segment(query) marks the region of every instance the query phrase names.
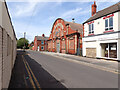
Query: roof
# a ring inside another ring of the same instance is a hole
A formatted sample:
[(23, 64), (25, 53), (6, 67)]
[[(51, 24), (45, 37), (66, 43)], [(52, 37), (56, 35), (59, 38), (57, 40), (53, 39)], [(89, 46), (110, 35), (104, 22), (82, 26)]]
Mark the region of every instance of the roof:
[(69, 24), (72, 30), (76, 30), (74, 31), (78, 30), (79, 33), (82, 33), (83, 29), (83, 28), (82, 24), (81, 24), (70, 22), (65, 21), (65, 24)]
[(37, 40), (48, 40), (49, 38), (50, 37), (45, 37), (39, 36), (35, 36)]
[(88, 22), (99, 18), (103, 16), (105, 16), (109, 14), (111, 14), (120, 10), (120, 2), (117, 3), (111, 6), (100, 11), (96, 12), (96, 14), (95, 14), (86, 21), (83, 23), (83, 24)]

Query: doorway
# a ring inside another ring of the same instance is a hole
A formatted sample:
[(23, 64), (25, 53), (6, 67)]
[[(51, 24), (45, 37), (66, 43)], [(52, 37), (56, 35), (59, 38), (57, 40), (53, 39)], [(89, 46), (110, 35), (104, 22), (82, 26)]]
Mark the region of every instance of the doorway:
[(39, 51), (39, 46), (38, 46), (37, 50), (38, 49), (37, 51)]
[(60, 43), (57, 43), (57, 51), (59, 54), (60, 50)]

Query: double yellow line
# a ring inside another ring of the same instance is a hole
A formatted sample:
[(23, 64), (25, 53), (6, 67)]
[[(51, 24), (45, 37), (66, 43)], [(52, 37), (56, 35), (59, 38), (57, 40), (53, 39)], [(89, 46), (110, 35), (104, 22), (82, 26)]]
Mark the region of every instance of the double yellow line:
[[(28, 63), (25, 59), (23, 55), (22, 54), (22, 59), (24, 63), (26, 69), (30, 79), (30, 81), (34, 89), (39, 88), (39, 90), (41, 90), (40, 85), (37, 79), (31, 69)], [(36, 83), (37, 87), (35, 85)], [(33, 80), (32, 78), (33, 76)]]

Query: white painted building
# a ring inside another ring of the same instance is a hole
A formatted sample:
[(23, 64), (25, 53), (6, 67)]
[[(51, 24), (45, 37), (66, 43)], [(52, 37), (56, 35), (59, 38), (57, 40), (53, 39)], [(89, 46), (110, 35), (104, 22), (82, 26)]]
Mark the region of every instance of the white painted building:
[(94, 1), (94, 4), (92, 6), (92, 17), (90, 17), (87, 21), (83, 23), (84, 28), (83, 33), (84, 31), (83, 44), (83, 56), (90, 57), (99, 58), (112, 59), (116, 60), (120, 60), (120, 2), (116, 4), (104, 9), (100, 11), (96, 12), (96, 7), (97, 7)]

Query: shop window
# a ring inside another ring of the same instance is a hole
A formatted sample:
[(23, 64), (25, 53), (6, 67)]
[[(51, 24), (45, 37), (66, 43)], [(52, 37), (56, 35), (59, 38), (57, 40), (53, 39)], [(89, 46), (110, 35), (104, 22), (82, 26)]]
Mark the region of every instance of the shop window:
[(109, 44), (109, 57), (112, 58), (117, 58), (117, 44), (114, 43), (112, 44), (113, 43)]
[(105, 31), (112, 30), (113, 28), (113, 17), (112, 17), (105, 19)]
[(102, 50), (101, 48), (102, 54), (101, 52), (102, 57), (115, 58), (117, 58), (117, 43), (108, 43), (104, 44), (101, 44)]

